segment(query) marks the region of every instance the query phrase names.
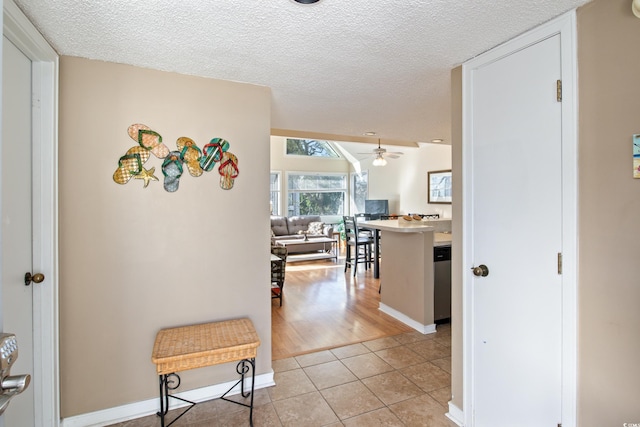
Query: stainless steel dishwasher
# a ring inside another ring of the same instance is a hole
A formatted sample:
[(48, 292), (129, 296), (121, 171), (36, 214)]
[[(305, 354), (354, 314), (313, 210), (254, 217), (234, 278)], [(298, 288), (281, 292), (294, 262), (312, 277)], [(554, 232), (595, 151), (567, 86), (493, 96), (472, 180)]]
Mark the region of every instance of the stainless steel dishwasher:
[(450, 321), (451, 313), (451, 245), (434, 246), (434, 323), (445, 323)]

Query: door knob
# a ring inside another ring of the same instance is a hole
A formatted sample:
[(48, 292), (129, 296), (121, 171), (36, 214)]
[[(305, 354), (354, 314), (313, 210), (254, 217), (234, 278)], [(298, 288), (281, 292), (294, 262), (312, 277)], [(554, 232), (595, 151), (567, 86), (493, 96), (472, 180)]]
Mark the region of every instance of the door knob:
[(41, 283), (45, 278), (45, 277), (42, 273), (37, 273), (33, 275), (29, 272), (27, 272), (26, 274), (25, 272), (24, 280), (25, 286), (29, 286), (32, 282), (37, 283)]
[(8, 376), (2, 379), (0, 383), (0, 387), (3, 391), (8, 390), (15, 391), (16, 394), (20, 394), (27, 388), (30, 383), (31, 378), (29, 374), (22, 374), (24, 375)]
[(472, 270), (474, 275), (480, 277), (484, 277), (488, 276), (489, 272), (488, 268), (486, 265), (482, 264), (476, 267), (472, 267), (471, 270)]

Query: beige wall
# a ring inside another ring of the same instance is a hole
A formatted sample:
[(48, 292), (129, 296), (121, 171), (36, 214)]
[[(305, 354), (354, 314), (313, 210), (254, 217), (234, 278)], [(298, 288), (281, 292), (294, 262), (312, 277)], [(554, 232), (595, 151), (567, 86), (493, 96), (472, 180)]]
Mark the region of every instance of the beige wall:
[[(640, 296), (638, 250), (640, 199), (640, 180), (632, 179), (632, 135), (640, 132), (640, 87), (638, 83), (640, 64), (638, 45), (640, 41), (640, 20), (632, 15), (630, 0), (596, 0), (577, 10), (578, 45), (579, 135), (578, 139), (579, 185), (578, 354), (578, 426), (583, 427), (617, 426), (640, 422)], [(460, 264), (456, 260), (459, 255), (454, 241), (453, 266), (452, 392), (454, 404), (462, 409), (462, 329), (458, 326), (462, 321)], [(461, 210), (457, 201), (462, 189), (456, 184), (462, 176), (461, 150), (457, 149), (461, 127), (460, 99), (461, 75), (458, 68), (452, 71), (454, 202), (453, 234), (457, 243), (461, 237)]]
[[(268, 255), (269, 249), (268, 194), (270, 111), (270, 92), (268, 88), (180, 75), (63, 56), (60, 65), (59, 200), (60, 208), (60, 358), (62, 418), (157, 397), (157, 377), (150, 357), (156, 332), (165, 327), (249, 316), (253, 320), (262, 342), (258, 352), (257, 374), (271, 372), (271, 324)], [(189, 136), (201, 147), (215, 136), (230, 140), (230, 150), (238, 156), (240, 173), (232, 190), (221, 190), (216, 170), (194, 179), (185, 169), (178, 192), (168, 193), (163, 188), (162, 161), (152, 156), (145, 166), (154, 168), (158, 180), (145, 189), (139, 179), (120, 186), (111, 179), (120, 156), (137, 144), (126, 135), (129, 124), (145, 123), (161, 134), (172, 150), (178, 137)], [(227, 365), (183, 373), (181, 391), (236, 379), (234, 367)]]
[(580, 427), (620, 426), (624, 423), (640, 423), (640, 265), (638, 260), (640, 228), (640, 180), (632, 179), (632, 135), (640, 132), (640, 20), (632, 15), (630, 0), (596, 0), (578, 10), (579, 138), (579, 281), (578, 415)]

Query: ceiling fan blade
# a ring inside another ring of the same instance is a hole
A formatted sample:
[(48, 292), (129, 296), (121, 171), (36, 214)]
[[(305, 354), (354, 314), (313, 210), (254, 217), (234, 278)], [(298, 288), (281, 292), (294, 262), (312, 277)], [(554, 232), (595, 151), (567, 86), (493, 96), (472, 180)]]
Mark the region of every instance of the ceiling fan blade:
[(401, 155), (405, 154), (402, 152), (387, 152), (387, 154)]
[(387, 153), (383, 156), (386, 158), (388, 158), (395, 159), (400, 158), (400, 156), (393, 154)]

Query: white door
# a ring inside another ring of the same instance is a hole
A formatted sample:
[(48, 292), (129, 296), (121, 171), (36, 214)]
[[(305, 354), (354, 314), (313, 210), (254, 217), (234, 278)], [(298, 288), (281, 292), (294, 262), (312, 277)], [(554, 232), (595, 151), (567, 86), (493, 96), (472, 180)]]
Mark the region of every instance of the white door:
[(31, 118), (31, 60), (3, 36), (3, 62), (2, 172), (2, 309), (3, 331), (15, 334), (18, 341), (19, 351), (18, 358), (11, 370), (11, 375), (30, 374), (33, 382), (23, 393), (12, 400), (5, 413), (5, 426), (34, 426), (34, 384), (39, 378), (34, 377), (33, 316), (33, 284), (25, 287), (24, 278), (26, 272), (32, 272), (32, 219)]
[[(0, 425), (15, 427), (27, 426), (52, 427), (59, 425), (58, 338), (57, 202), (57, 103), (58, 57), (56, 53), (15, 4), (10, 0), (3, 0), (3, 29), (2, 82), (3, 114), (1, 150), (2, 184), (1, 212), (2, 224), (2, 281), (0, 288), (0, 326), (2, 331), (15, 333), (20, 347), (18, 360), (11, 370), (12, 374), (32, 373), (32, 381), (25, 393), (14, 398), (4, 416), (0, 417)], [(42, 284), (25, 287), (24, 275), (27, 271), (43, 273), (46, 277)]]
[(558, 255), (562, 251), (562, 109), (557, 97), (557, 82), (561, 77), (561, 54), (560, 35), (555, 35), (475, 67), (471, 76), (471, 129), (469, 165), (464, 166), (469, 175), (471, 202), (468, 229), (471, 233), (470, 260), (474, 266), (486, 265), (489, 274), (483, 277), (467, 271), (472, 289), (471, 318), (473, 425), (477, 427), (556, 427), (562, 420), (562, 281), (558, 271)]

